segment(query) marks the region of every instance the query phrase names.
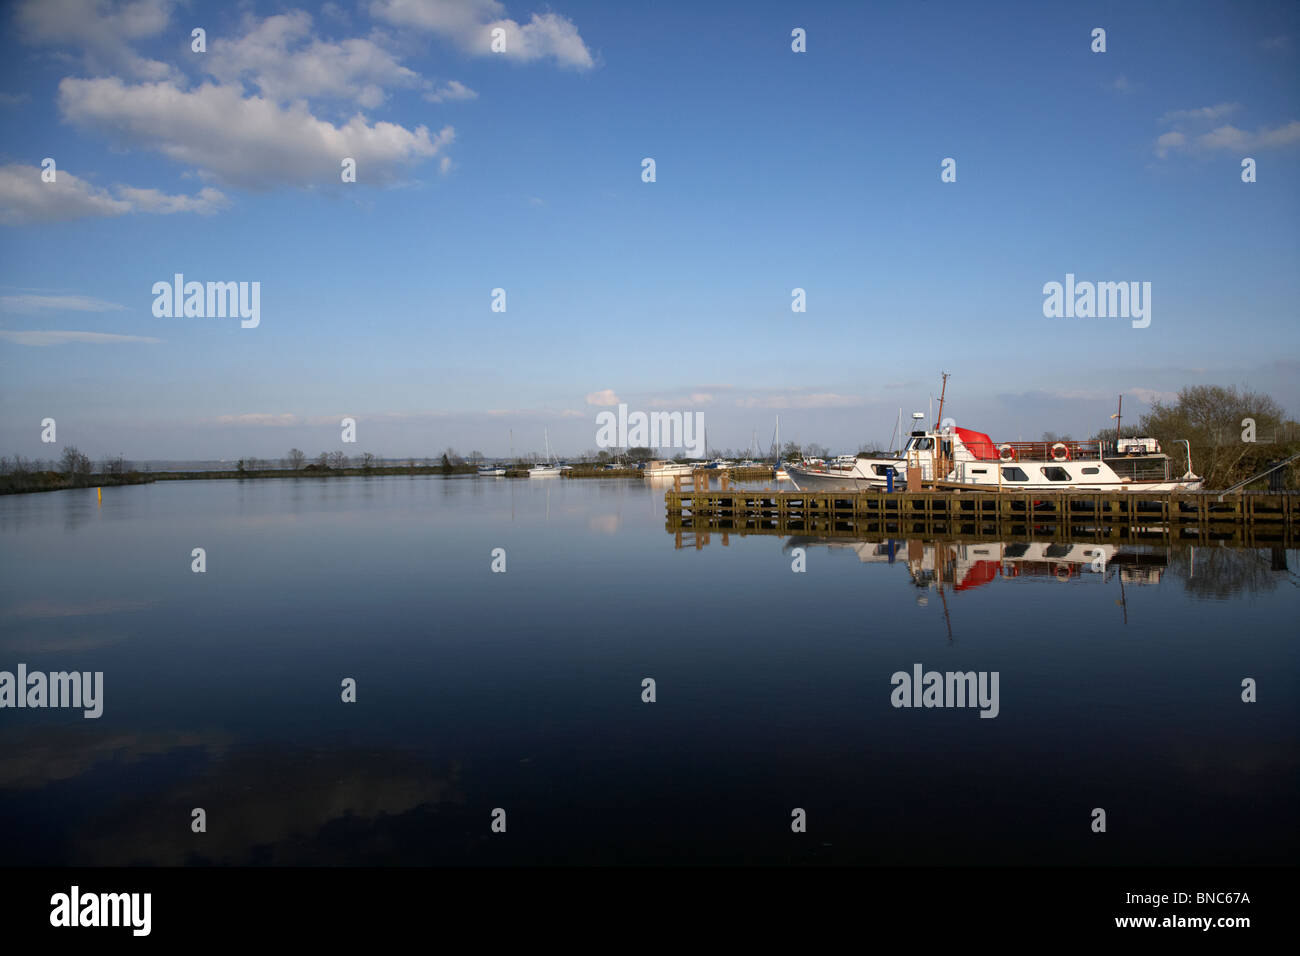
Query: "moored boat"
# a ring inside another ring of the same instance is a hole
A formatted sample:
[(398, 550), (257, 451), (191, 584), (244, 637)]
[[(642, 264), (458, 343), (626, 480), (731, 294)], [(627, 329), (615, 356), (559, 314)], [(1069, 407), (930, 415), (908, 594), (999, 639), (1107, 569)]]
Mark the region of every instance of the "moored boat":
[(549, 433), (547, 429), (544, 434), (546, 457), (546, 462), (540, 462), (529, 468), (528, 472), (529, 478), (558, 477), (561, 473), (561, 468), (554, 462), (549, 443)]
[(643, 471), (643, 478), (658, 478), (689, 475), (693, 473), (693, 466), (687, 463), (681, 463), (665, 460), (652, 460), (646, 462)]

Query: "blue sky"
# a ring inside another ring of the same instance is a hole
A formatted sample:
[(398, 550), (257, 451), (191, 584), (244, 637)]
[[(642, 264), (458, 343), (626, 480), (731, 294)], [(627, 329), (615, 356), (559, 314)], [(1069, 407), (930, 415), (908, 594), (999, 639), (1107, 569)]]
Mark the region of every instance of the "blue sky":
[[(703, 411), (713, 447), (767, 443), (779, 413), (783, 436), (846, 450), (888, 439), (898, 407), (923, 410), (946, 370), (953, 416), (1000, 439), (1095, 431), (1124, 392), (1126, 418), (1189, 383), (1237, 384), (1266, 392), (1300, 414), (1300, 185), (1300, 10), (1294, 3), (730, 4), (401, 0), (317, 5), (50, 1), (7, 6), (0, 52), (0, 453), (57, 457), (39, 438), (41, 418), (55, 417), (61, 444), (134, 458), (279, 457), (290, 447), (429, 456), (450, 445), (462, 451), (541, 450), (543, 428), (563, 454), (595, 447), (595, 415), (616, 398), (636, 410)], [(152, 286), (180, 272), (189, 280), (261, 282), (261, 325), (249, 330), (230, 319), (154, 317)], [(1151, 325), (1137, 330), (1124, 318), (1045, 319), (1042, 286), (1069, 273), (1081, 280), (1151, 282)], [(358, 444), (340, 445), (339, 418), (357, 418)], [(358, 183), (340, 183), (339, 161), (358, 158)], [(486, 49), (493, 26), (506, 30), (506, 53)], [(42, 158), (57, 160), (57, 182), (40, 183)], [(807, 30), (807, 53), (791, 52), (792, 28)], [(944, 157), (957, 160), (957, 182), (939, 181)], [(207, 53), (191, 52), (192, 28), (206, 30)], [(1256, 159), (1257, 183), (1242, 183), (1240, 162)], [(657, 182), (641, 182), (642, 158), (655, 158)], [(790, 311), (793, 288), (806, 289), (807, 312)], [(1093, 27), (1106, 29), (1106, 53), (1091, 52)], [(495, 287), (506, 289), (507, 312), (489, 310)]]

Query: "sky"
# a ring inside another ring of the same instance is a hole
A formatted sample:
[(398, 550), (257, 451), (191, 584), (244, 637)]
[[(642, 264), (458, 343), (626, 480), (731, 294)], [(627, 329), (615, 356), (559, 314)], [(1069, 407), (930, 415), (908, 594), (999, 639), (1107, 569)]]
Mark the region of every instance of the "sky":
[[(596, 448), (597, 414), (625, 402), (631, 411), (703, 412), (711, 449), (767, 447), (778, 415), (782, 437), (845, 451), (888, 443), (898, 412), (926, 411), (949, 372), (946, 414), (999, 440), (1097, 432), (1123, 393), (1126, 422), (1189, 384), (1237, 385), (1270, 394), (1294, 417), (1300, 414), (1300, 8), (1294, 3), (611, 3), (592, 0), (390, 0), (313, 4), (27, 0), (0, 7), (0, 454), (55, 458), (68, 443), (99, 459), (279, 458), (292, 447), (395, 457), (542, 451), (544, 434), (562, 456)], [(1126, 317), (1045, 317), (1044, 285), (1076, 281), (1150, 283), (1150, 325), (1139, 329)], [(155, 282), (259, 282), (260, 320), (155, 314)], [(41, 443), (43, 419), (56, 419), (58, 445)], [(344, 417), (356, 419), (356, 444), (341, 443)], [(343, 159), (356, 160), (356, 182), (343, 182)], [(792, 311), (793, 289), (804, 289), (806, 312)], [(955, 160), (956, 181), (942, 181), (944, 159)], [(1243, 182), (1243, 159), (1254, 159), (1255, 182)]]

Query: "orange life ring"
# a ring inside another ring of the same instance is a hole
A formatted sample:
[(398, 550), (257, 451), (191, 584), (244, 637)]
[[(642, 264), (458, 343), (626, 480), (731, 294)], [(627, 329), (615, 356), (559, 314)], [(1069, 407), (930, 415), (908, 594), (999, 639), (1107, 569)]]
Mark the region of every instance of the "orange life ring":
[(1057, 581), (1063, 582), (1068, 581), (1071, 576), (1070, 568), (1066, 565), (1058, 564), (1053, 567), (1053, 574)]
[[(1061, 462), (1070, 460), (1071, 456), (1068, 446), (1061, 442), (1056, 442), (1051, 447), (1051, 456), (1053, 461)], [(1057, 454), (1058, 448), (1062, 454)]]
[(1004, 443), (998, 447), (1000, 460), (1004, 462), (1015, 461), (1017, 457), (1015, 449), (1008, 443)]

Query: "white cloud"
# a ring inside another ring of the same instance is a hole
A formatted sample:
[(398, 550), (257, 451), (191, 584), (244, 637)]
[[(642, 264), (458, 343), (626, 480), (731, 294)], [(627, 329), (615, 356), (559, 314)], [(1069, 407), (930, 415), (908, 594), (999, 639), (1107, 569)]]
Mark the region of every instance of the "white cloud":
[(1190, 120), (1200, 120), (1211, 121), (1221, 118), (1234, 112), (1241, 108), (1239, 103), (1223, 103), (1218, 105), (1193, 109), (1179, 110), (1167, 112), (1160, 118), (1159, 122), (1165, 124)]
[(1157, 139), (1157, 153), (1160, 158), (1164, 158), (1171, 150), (1183, 147), (1186, 143), (1186, 136), (1181, 132), (1175, 131), (1171, 131), (1161, 135)]
[(1126, 396), (1132, 396), (1145, 404), (1150, 405), (1157, 401), (1168, 404), (1176, 401), (1178, 397), (1177, 392), (1138, 387), (1133, 387), (1122, 392)]
[[(248, 413), (250, 414), (220, 416), (215, 420), (220, 425), (247, 425), (271, 427), (281, 427), (299, 425), (302, 420), (298, 415), (291, 413), (274, 414), (270, 413)], [(328, 420), (332, 422), (336, 420), (332, 418)]]
[(128, 0), (119, 3), (112, 0), (26, 0), (17, 7), (14, 15), (20, 35), (28, 44), (77, 47), (82, 54), (82, 66), (91, 73), (122, 72), (139, 79), (160, 80), (173, 75), (172, 66), (139, 56), (132, 48), (132, 42), (160, 35), (168, 28), (175, 3), (171, 0)]
[(737, 399), (737, 406), (745, 408), (787, 409), (811, 409), (841, 407), (855, 407), (863, 404), (863, 400), (857, 396), (828, 393), (811, 393), (807, 394), (777, 395), (762, 397), (753, 396)]
[(0, 168), (0, 223), (9, 224), (64, 221), (88, 217), (118, 216), (130, 211), (130, 204), (112, 197), (108, 192), (64, 171), (57, 171), (55, 182), (47, 183), (41, 179), (41, 167), (12, 164)]
[(1169, 153), (1179, 151), (1183, 152), (1225, 150), (1242, 152), (1283, 146), (1300, 141), (1300, 121), (1294, 120), (1275, 128), (1259, 127), (1253, 133), (1227, 123), (1199, 133), (1193, 132), (1198, 126), (1203, 130), (1209, 124), (1239, 109), (1241, 105), (1234, 103), (1225, 103), (1215, 106), (1169, 112), (1160, 118), (1160, 124), (1173, 124), (1174, 128), (1158, 136), (1155, 143), (1155, 151), (1160, 158), (1165, 158)]
[(612, 389), (606, 389), (588, 394), (585, 399), (586, 405), (597, 406), (616, 406), (620, 404), (620, 400)]
[[(447, 37), (468, 52), (480, 55), (497, 55), (525, 62), (552, 57), (560, 65), (583, 69), (594, 67), (594, 60), (573, 22), (556, 13), (533, 14), (528, 23), (521, 25), (516, 21), (505, 17), (506, 7), (497, 0), (373, 0), (370, 6), (372, 16), (399, 26), (419, 28)], [(491, 54), (491, 32), (495, 27), (505, 31), (505, 51), (500, 54)]]
[(41, 167), (12, 164), (0, 168), (0, 223), (10, 225), (67, 221), (84, 218), (120, 216), (131, 212), (158, 213), (195, 212), (209, 215), (227, 204), (225, 195), (211, 187), (201, 190), (197, 196), (168, 195), (158, 190), (118, 186), (111, 191), (96, 186), (64, 170), (57, 170), (54, 182), (43, 182)]
[(0, 311), (29, 314), (44, 311), (86, 311), (90, 312), (125, 311), (126, 307), (118, 304), (83, 296), (58, 296), (27, 294), (0, 297)]
[(111, 344), (134, 343), (157, 344), (163, 340), (151, 337), (113, 334), (84, 331), (12, 331), (0, 330), (0, 339), (4, 339), (19, 345), (40, 347), (75, 343), (94, 344)]
[(149, 188), (119, 187), (117, 191), (119, 196), (132, 203), (138, 211), (167, 215), (176, 213), (191, 212), (203, 215), (211, 215), (229, 204), (224, 194), (212, 187), (204, 187), (196, 196), (174, 195), (167, 195), (156, 189)]
[(1208, 149), (1223, 148), (1241, 149), (1245, 147), (1249, 137), (1247, 133), (1230, 125), (1226, 125), (1197, 137), (1196, 143), (1200, 146)]
[(430, 102), (439, 103), (450, 101), (472, 100), (478, 98), (478, 93), (456, 80), (452, 80), (438, 88), (434, 89), (424, 95), (424, 99)]
[(380, 106), (386, 99), (385, 86), (416, 87), (422, 82), (418, 73), (400, 64), (396, 58), (373, 39), (354, 38), (331, 43), (314, 37), (312, 16), (304, 11), (296, 10), (259, 21), (249, 21), (247, 33), (234, 39), (214, 38), (202, 65), (208, 73), (225, 83), (248, 80), (266, 98), (279, 102), (319, 96), (350, 100), (370, 109)]
[(239, 86), (206, 84), (187, 92), (168, 82), (127, 85), (117, 78), (89, 80), (66, 78), (59, 85), (59, 106), (65, 118), (80, 126), (96, 129), (125, 145), (154, 150), (223, 181), (252, 188), (339, 182), (340, 161), (347, 156), (356, 160), (360, 181), (385, 182), (392, 180), (400, 167), (435, 155), (454, 139), (454, 129), (448, 125), (432, 137), (424, 125), (412, 130), (387, 122), (368, 123), (359, 113), (339, 127), (317, 118), (301, 100), (285, 108), (262, 96), (244, 96)]
[(701, 392), (695, 392), (687, 396), (674, 397), (670, 398), (653, 397), (646, 404), (652, 408), (673, 408), (685, 406), (711, 405), (715, 400), (715, 396), (711, 393)]
[(1265, 148), (1289, 144), (1300, 140), (1300, 121), (1294, 120), (1287, 124), (1270, 130), (1262, 129), (1257, 133), (1255, 146)]

